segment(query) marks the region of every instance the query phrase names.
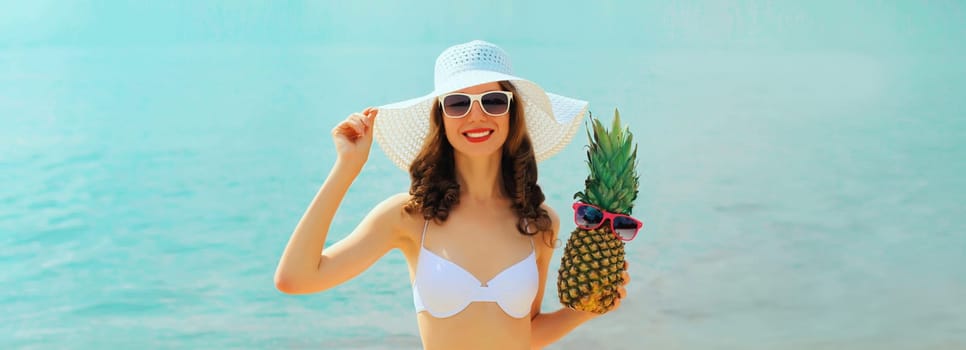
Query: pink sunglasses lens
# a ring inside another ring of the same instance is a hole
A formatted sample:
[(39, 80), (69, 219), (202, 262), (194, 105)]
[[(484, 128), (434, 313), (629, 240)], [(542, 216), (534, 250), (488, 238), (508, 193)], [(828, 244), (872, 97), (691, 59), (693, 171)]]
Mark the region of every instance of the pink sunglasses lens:
[(613, 227), (616, 234), (623, 240), (630, 240), (634, 238), (637, 234), (638, 230), (638, 226), (637, 222), (630, 218), (626, 216), (617, 216), (613, 218)]
[(575, 224), (580, 227), (585, 228), (590, 228), (598, 226), (603, 219), (603, 213), (599, 210), (593, 207), (585, 205), (577, 206), (575, 213)]

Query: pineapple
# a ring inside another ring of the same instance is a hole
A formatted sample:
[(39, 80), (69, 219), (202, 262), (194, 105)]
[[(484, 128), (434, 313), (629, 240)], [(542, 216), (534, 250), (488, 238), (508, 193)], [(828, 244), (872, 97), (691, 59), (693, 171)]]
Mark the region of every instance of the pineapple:
[[(578, 227), (572, 232), (565, 248), (558, 272), (558, 296), (562, 304), (573, 309), (601, 314), (613, 309), (615, 300), (619, 297), (617, 288), (624, 283), (622, 276), (624, 269), (624, 242), (613, 235), (609, 220), (595, 230), (585, 230)], [(616, 110), (611, 130), (606, 130), (600, 121), (590, 116), (593, 124), (593, 135), (588, 131), (589, 144), (587, 154), (590, 175), (586, 178), (584, 191), (575, 193), (574, 198), (613, 213), (630, 215), (638, 193), (639, 177), (636, 171), (636, 144), (631, 148), (633, 136), (628, 129), (621, 130), (620, 113)]]

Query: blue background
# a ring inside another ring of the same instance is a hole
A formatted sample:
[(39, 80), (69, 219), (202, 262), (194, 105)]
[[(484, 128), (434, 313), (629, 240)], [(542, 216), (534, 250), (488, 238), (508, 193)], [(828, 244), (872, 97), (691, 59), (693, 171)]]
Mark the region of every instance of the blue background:
[[(475, 39), (492, 41), (509, 51), (516, 73), (541, 83), (547, 90), (591, 101), (591, 111), (607, 120), (617, 107), (638, 141), (641, 183), (635, 214), (646, 222), (645, 232), (626, 248), (633, 282), (622, 308), (576, 329), (551, 348), (662, 349), (945, 349), (966, 347), (966, 253), (966, 97), (966, 5), (956, 1), (819, 1), (796, 3), (768, 1), (601, 1), (570, 5), (560, 1), (480, 2), (165, 1), (0, 1), (0, 272), (0, 348), (417, 348), (419, 343), (405, 263), (399, 252), (392, 252), (359, 277), (322, 295), (288, 296), (275, 291), (271, 277), (285, 243), (335, 158), (328, 130), (346, 115), (364, 108), (421, 95), (431, 90), (434, 58), (447, 46)], [(407, 189), (408, 179), (376, 148), (333, 223), (330, 243), (342, 237), (382, 198)], [(573, 193), (583, 188), (585, 135), (579, 133), (567, 149), (539, 166), (549, 204), (566, 218)], [(547, 311), (559, 308), (552, 279), (543, 305)]]

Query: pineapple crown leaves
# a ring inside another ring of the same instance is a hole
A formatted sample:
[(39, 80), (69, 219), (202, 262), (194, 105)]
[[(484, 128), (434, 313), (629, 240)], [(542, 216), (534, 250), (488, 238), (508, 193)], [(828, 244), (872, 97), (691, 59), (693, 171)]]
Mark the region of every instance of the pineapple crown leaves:
[(631, 214), (633, 202), (638, 196), (639, 176), (636, 172), (637, 160), (637, 146), (633, 141), (633, 135), (628, 127), (622, 128), (619, 111), (615, 108), (615, 116), (610, 130), (606, 129), (602, 122), (590, 113), (589, 120), (593, 126), (587, 126), (587, 134), (590, 142), (587, 148), (587, 164), (591, 171), (585, 182), (585, 190), (574, 194), (574, 198), (616, 213)]

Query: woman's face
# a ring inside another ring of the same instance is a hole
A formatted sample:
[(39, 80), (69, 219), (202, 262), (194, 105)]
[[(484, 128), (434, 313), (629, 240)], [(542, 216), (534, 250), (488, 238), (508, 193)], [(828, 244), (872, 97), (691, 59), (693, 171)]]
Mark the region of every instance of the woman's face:
[[(444, 126), (447, 138), (456, 151), (471, 156), (488, 156), (500, 151), (509, 134), (510, 117), (509, 108), (506, 114), (498, 116), (491, 116), (485, 113), (478, 101), (473, 101), (467, 115), (462, 118), (451, 118), (443, 115)], [(491, 91), (502, 91), (498, 82), (492, 82), (455, 91), (468, 94), (478, 94)]]

